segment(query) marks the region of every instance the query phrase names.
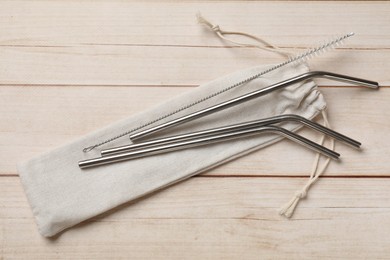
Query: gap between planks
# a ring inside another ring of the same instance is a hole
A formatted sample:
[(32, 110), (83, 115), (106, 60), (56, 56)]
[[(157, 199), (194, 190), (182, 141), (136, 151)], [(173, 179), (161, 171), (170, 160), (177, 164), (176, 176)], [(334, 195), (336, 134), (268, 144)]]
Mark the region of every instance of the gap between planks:
[[(180, 44), (157, 44), (135, 43), (78, 43), (80, 44), (64, 45), (49, 45), (27, 44), (0, 44), (0, 47), (21, 48), (67, 48), (89, 46), (103, 46), (134, 47), (156, 47), (179, 48), (208, 48), (231, 49), (257, 49), (256, 47), (246, 46), (210, 45), (202, 45)], [(390, 48), (386, 47), (376, 48), (378, 47), (338, 47), (337, 50), (341, 50), (364, 51), (371, 51), (375, 50), (380, 51), (385, 51), (390, 50)], [(300, 50), (300, 51), (309, 49), (311, 47), (303, 47), (299, 46), (293, 47), (284, 46), (280, 46), (277, 48), (288, 50)]]
[[(154, 88), (166, 87), (179, 88), (192, 88), (200, 86), (201, 85), (196, 85), (190, 84), (186, 85), (180, 84), (176, 85), (168, 84), (161, 85), (145, 84), (37, 84), (39, 83), (33, 84), (26, 84), (20, 83), (16, 84), (16, 83), (12, 84), (4, 83), (0, 83), (0, 87), (1, 86), (7, 87), (5, 86), (14, 87), (109, 87), (122, 88), (120, 87), (127, 88), (137, 87)], [(317, 87), (324, 88), (364, 88), (364, 87), (352, 85), (330, 86), (332, 85), (320, 85)], [(390, 86), (390, 85), (380, 85), (380, 88), (389, 88)]]
[[(205, 175), (203, 174), (199, 174), (201, 175), (190, 177), (191, 178), (308, 178), (308, 175), (281, 175), (283, 174), (278, 175), (272, 174), (274, 175), (252, 175), (246, 174), (242, 175), (238, 174), (226, 175), (219, 175), (209, 174)], [(345, 175), (329, 176), (323, 175), (325, 176), (321, 176), (318, 178), (330, 178), (328, 179), (342, 178), (355, 179), (353, 178), (366, 179), (364, 178), (371, 179), (390, 179), (390, 174), (389, 176), (377, 175)], [(1, 174), (0, 177), (18, 177), (20, 176), (16, 173), (12, 174)]]

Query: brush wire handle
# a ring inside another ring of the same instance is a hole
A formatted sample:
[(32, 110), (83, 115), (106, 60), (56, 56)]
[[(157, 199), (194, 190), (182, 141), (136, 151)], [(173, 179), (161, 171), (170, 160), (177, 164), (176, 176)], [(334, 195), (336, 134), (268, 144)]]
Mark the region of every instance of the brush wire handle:
[(343, 36), (338, 37), (319, 46), (315, 48), (310, 49), (302, 53), (297, 55), (290, 58), (286, 61), (278, 64), (268, 69), (254, 75), (246, 79), (236, 83), (230, 86), (198, 100), (180, 108), (162, 116), (148, 122), (130, 130), (106, 140), (91, 146), (87, 147), (83, 149), (84, 152), (88, 152), (98, 147), (113, 141), (117, 139), (130, 134), (174, 115), (180, 112), (195, 106), (203, 102), (221, 94), (239, 86), (243, 84), (253, 80), (263, 75), (287, 65), (295, 63), (301, 63), (306, 61), (311, 58), (337, 46), (342, 43), (342, 41), (354, 35), (354, 33), (349, 33)]

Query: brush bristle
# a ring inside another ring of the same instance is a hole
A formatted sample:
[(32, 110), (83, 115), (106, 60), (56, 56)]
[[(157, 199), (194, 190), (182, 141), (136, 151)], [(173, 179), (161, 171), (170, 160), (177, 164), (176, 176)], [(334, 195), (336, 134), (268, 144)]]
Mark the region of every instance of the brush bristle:
[(354, 33), (349, 33), (345, 35), (344, 35), (340, 37), (340, 36), (324, 43), (320, 45), (319, 46), (308, 50), (291, 58), (286, 62), (285, 61), (285, 65), (292, 62), (297, 63), (304, 62), (310, 59), (320, 55), (343, 44), (343, 42), (345, 39), (350, 37), (354, 35)]

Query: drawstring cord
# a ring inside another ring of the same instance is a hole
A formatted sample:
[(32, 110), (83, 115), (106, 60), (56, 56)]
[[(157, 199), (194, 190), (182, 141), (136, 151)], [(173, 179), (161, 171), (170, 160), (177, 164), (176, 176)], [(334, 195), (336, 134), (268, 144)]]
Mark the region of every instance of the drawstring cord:
[[(292, 55), (290, 52), (283, 50), (276, 46), (270, 43), (265, 40), (251, 34), (234, 31), (225, 31), (221, 29), (219, 25), (214, 25), (209, 21), (206, 19), (198, 12), (197, 14), (197, 18), (198, 22), (199, 23), (203, 25), (207, 28), (214, 32), (220, 38), (235, 45), (245, 47), (254, 47), (263, 50), (278, 53), (286, 57), (288, 57)], [(258, 42), (260, 43), (258, 44), (252, 44), (235, 41), (226, 37), (225, 35), (238, 35), (250, 38)]]
[[(279, 214), (288, 218), (292, 216), (300, 200), (305, 198), (310, 188), (318, 179), (325, 171), (330, 162), (331, 158), (327, 158), (321, 167), (319, 168), (320, 155), (321, 154), (317, 153), (315, 158), (310, 176), (309, 180), (302, 189), (297, 191), (291, 200), (280, 209)], [(325, 111), (322, 111), (322, 116), (324, 120), (324, 125), (329, 128), (331, 128)], [(334, 139), (330, 139), (330, 149), (334, 151), (335, 143)], [(325, 135), (323, 135), (320, 140), (320, 144), (323, 145), (325, 140)]]
[[(198, 22), (203, 25), (210, 30), (214, 32), (217, 36), (225, 41), (229, 42), (238, 46), (247, 47), (254, 47), (262, 50), (274, 52), (288, 57), (292, 55), (292, 53), (285, 51), (274, 45), (260, 38), (250, 34), (234, 31), (225, 31), (221, 29), (219, 25), (215, 25), (206, 19), (199, 13), (197, 15)], [(307, 195), (310, 188), (318, 179), (325, 171), (330, 162), (331, 158), (327, 158), (321, 167), (319, 166), (320, 162), (321, 155), (317, 153), (313, 163), (312, 170), (308, 181), (302, 189), (298, 190), (287, 204), (286, 204), (280, 209), (279, 214), (285, 217), (290, 218), (293, 214), (295, 210), (298, 205), (300, 200), (306, 198)], [(226, 37), (226, 35), (238, 35), (253, 39), (260, 44), (252, 44), (235, 41)], [(331, 128), (328, 119), (326, 112), (322, 111), (321, 113), (326, 127)], [(334, 151), (335, 145), (335, 141), (332, 139), (330, 139), (330, 149)], [(324, 134), (320, 140), (320, 144), (323, 145), (326, 138)]]

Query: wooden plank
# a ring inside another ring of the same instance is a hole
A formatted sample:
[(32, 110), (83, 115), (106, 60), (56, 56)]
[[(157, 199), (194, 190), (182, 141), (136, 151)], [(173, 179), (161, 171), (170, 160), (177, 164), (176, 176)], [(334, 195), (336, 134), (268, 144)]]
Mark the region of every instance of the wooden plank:
[[(191, 88), (169, 87), (159, 87), (151, 88), (139, 87), (123, 88), (101, 87), (1, 87), (0, 92), (0, 113), (2, 117), (0, 124), (0, 161), (0, 174), (16, 174), (15, 166), (17, 162), (28, 159), (48, 150), (77, 138), (97, 128), (105, 126), (110, 123), (151, 107), (157, 103), (189, 90)], [(331, 163), (326, 175), (353, 175), (388, 176), (390, 172), (388, 157), (390, 153), (390, 147), (384, 144), (389, 143), (390, 115), (389, 108), (390, 88), (383, 88), (378, 91), (354, 88), (321, 88), (328, 103), (330, 120), (334, 129), (361, 141), (364, 149), (358, 151), (341, 144), (337, 145), (337, 151), (343, 155), (340, 163)], [(310, 170), (314, 153), (287, 141), (279, 143), (212, 170), (207, 174), (216, 175), (299, 175), (307, 174)], [(311, 131), (301, 132), (315, 141), (320, 137)]]
[(390, 44), (390, 20), (389, 15), (390, 5), (387, 1), (371, 2), (350, 2), (340, 1), (328, 2), (308, 1), (304, 2), (294, 1), (232, 1), (192, 1), (188, 3), (159, 1), (119, 1), (86, 1), (1, 1), (0, 18), (0, 45), (36, 46), (34, 45), (55, 46), (89, 44), (127, 44), (211, 46), (222, 46), (221, 41), (207, 33), (196, 22), (195, 14), (200, 10), (205, 17), (229, 31), (242, 31), (264, 37), (275, 44), (285, 47), (308, 47), (315, 42), (324, 40), (327, 36), (355, 31), (357, 35), (347, 45), (354, 48), (387, 48)]
[[(0, 13), (0, 29), (3, 33), (0, 37), (0, 84), (103, 84), (116, 85), (153, 84), (196, 85), (243, 68), (260, 64), (277, 63), (284, 60), (277, 55), (246, 48), (220, 48), (224, 44), (213, 35), (194, 22), (194, 13), (202, 8), (208, 10), (204, 13), (229, 28), (261, 35), (283, 47), (306, 48), (331, 35), (348, 32), (354, 29), (359, 29), (358, 36), (342, 49), (320, 57), (312, 62), (313, 69), (329, 70), (361, 77), (370, 77), (386, 85), (390, 85), (390, 79), (385, 67), (390, 61), (389, 43), (390, 19), (387, 14), (390, 10), (390, 4), (381, 2), (348, 4), (348, 22), (345, 15), (346, 3), (340, 3), (274, 2), (249, 2), (243, 5), (238, 2), (226, 3), (149, 3), (99, 2), (90, 7), (90, 2), (86, 1), (66, 3), (62, 1), (46, 2), (4, 1)], [(153, 8), (160, 11), (150, 13)], [(270, 26), (258, 26), (266, 23)], [(371, 19), (374, 12), (376, 19)], [(321, 20), (316, 18), (321, 14)]]
[[(15, 47), (1, 47), (0, 58), (0, 84), (33, 84), (104, 85), (197, 85), (236, 71), (261, 64), (275, 64), (284, 61), (284, 59), (272, 53), (262, 53), (252, 49), (236, 48), (212, 48), (155, 46), (151, 47), (139, 46), (91, 46), (87, 47), (27, 47), (23, 48)], [(390, 64), (390, 51), (376, 50), (352, 50), (340, 49), (315, 58), (310, 62), (313, 70), (325, 70), (378, 81), (383, 85), (390, 85), (390, 78), (385, 64)], [(343, 86), (340, 82), (325, 80), (320, 84)]]
[(307, 199), (302, 201), (295, 217), (289, 221), (277, 215), (277, 208), (287, 201), (297, 188), (302, 186), (306, 179), (296, 178), (193, 178), (133, 204), (126, 205), (117, 210), (71, 229), (54, 239), (45, 239), (39, 235), (34, 224), (32, 215), (17, 177), (0, 177), (0, 200), (2, 207), (0, 214), (1, 236), (1, 255), (4, 259), (13, 258), (45, 259), (62, 258), (80, 259), (85, 258), (103, 259), (112, 258), (180, 258), (197, 259), (201, 258), (258, 259), (259, 255), (263, 258), (287, 258), (291, 259), (314, 258), (344, 258), (363, 259), (381, 258), (390, 254), (389, 228), (390, 224), (390, 180), (381, 178), (359, 179), (354, 178), (332, 179), (322, 179), (314, 186)]

